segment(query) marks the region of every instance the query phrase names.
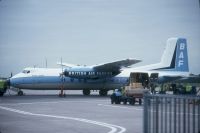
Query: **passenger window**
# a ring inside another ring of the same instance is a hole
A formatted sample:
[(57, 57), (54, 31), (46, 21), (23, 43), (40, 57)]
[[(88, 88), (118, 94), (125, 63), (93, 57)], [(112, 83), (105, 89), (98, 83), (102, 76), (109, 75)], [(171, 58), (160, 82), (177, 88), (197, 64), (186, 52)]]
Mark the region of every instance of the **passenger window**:
[(30, 70), (23, 70), (22, 74), (23, 73), (27, 74), (30, 73)]

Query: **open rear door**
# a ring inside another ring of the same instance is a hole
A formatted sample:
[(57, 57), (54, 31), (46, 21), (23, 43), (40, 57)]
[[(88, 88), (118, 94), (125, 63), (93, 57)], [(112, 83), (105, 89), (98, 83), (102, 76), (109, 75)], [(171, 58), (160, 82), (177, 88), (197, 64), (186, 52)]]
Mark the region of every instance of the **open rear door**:
[(148, 87), (149, 83), (149, 78), (148, 73), (134, 72), (133, 71), (130, 75), (130, 80), (128, 81), (130, 81), (129, 85), (133, 86), (133, 84), (142, 84), (143, 87), (145, 87), (143, 88)]

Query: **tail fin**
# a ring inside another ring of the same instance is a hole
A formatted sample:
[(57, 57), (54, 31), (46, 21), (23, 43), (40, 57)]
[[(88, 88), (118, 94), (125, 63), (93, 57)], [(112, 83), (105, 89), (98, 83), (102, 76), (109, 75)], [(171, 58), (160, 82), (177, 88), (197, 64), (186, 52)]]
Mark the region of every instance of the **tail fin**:
[(167, 46), (162, 56), (161, 62), (162, 66), (166, 66), (168, 67), (163, 67), (156, 70), (176, 71), (188, 72), (189, 71), (188, 60), (187, 46), (187, 42), (185, 38), (171, 38), (167, 40)]

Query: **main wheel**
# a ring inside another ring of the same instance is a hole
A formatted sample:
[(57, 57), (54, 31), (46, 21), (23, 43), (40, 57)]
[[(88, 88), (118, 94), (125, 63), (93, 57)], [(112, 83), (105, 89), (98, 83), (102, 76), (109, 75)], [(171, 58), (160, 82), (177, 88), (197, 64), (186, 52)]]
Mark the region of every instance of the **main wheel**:
[(133, 98), (133, 105), (135, 105), (136, 100), (137, 99)]
[(142, 99), (139, 99), (139, 105), (142, 105)]
[(114, 93), (110, 96), (111, 102), (111, 104), (114, 104), (115, 102), (115, 98), (116, 100), (115, 96), (116, 98), (115, 93)]
[(24, 95), (23, 91), (20, 90), (18, 93), (19, 97), (20, 96)]
[(123, 104), (127, 104), (127, 100), (125, 98), (123, 101)]
[(121, 104), (122, 99), (121, 101), (122, 97), (121, 96), (117, 96), (117, 100), (116, 98), (117, 102), (116, 104)]
[(83, 95), (90, 95), (90, 90), (88, 89), (83, 89)]
[(134, 105), (135, 105), (135, 98), (131, 98), (133, 99), (130, 99), (129, 104)]
[(106, 89), (101, 89), (103, 90), (99, 90), (99, 95), (102, 96), (106, 96), (108, 92)]
[(111, 104), (114, 104), (114, 100), (112, 98), (111, 100)]
[(3, 96), (4, 94), (4, 92), (0, 92), (0, 96)]

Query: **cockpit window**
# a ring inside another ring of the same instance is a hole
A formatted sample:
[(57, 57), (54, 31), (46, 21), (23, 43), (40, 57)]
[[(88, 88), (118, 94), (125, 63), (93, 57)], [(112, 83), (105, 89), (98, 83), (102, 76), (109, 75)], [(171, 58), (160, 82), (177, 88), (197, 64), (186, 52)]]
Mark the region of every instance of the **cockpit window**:
[(30, 73), (30, 70), (23, 70), (22, 74), (23, 73), (27, 74)]

